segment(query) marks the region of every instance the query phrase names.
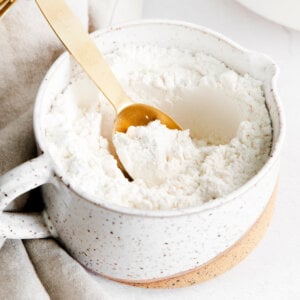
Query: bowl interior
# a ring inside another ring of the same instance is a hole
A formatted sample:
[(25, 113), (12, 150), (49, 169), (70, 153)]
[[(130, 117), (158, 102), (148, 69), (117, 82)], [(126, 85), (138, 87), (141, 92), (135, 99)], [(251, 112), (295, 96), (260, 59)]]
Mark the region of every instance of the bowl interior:
[[(253, 77), (262, 81), (268, 109), (269, 109), (273, 127), (273, 144), (272, 151), (273, 153), (281, 132), (281, 116), (280, 107), (277, 101), (276, 91), (274, 91), (274, 81), (277, 73), (277, 69), (274, 63), (267, 57), (261, 54), (245, 50), (223, 37), (204, 28), (186, 23), (153, 21), (130, 23), (121, 27), (95, 32), (92, 36), (103, 53), (108, 53), (126, 43), (133, 43), (139, 45), (151, 44), (166, 47), (173, 47), (205, 52), (224, 62), (228, 66), (241, 74), (248, 73)], [(70, 80), (70, 76), (80, 70), (67, 53), (64, 53), (54, 64), (47, 74), (43, 82), (38, 95), (36, 103), (34, 121), (36, 137), (40, 147), (45, 152), (47, 147), (44, 137), (43, 117), (49, 111), (53, 98), (64, 91)], [(97, 89), (91, 84), (91, 93), (98, 93)], [(176, 114), (171, 115), (176, 119)]]

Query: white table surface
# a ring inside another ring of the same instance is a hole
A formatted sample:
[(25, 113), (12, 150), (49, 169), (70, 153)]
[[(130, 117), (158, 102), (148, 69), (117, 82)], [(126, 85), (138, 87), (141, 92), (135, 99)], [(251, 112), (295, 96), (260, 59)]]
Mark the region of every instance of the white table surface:
[(281, 69), (281, 74), (279, 80), (279, 89), (287, 117), (288, 127), (283, 156), (278, 197), (275, 215), (265, 237), (255, 250), (242, 262), (237, 266), (223, 275), (208, 282), (186, 288), (171, 290), (148, 290), (121, 285), (101, 278), (96, 279), (110, 293), (109, 299), (134, 299), (138, 300), (151, 299), (159, 300), (178, 299), (203, 299), (207, 300), (216, 299), (236, 299), (241, 300), (256, 299), (289, 300), (300, 299), (300, 182), (299, 178), (300, 162), (300, 33), (268, 21), (254, 14), (232, 0), (144, 0), (144, 18), (163, 18), (183, 20), (203, 25), (220, 32), (247, 48), (266, 53), (278, 63)]

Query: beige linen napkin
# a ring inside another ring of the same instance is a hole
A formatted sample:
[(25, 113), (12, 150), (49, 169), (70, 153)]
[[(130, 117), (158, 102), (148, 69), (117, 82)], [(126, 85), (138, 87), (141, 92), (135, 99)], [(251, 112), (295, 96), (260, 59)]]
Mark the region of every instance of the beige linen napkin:
[[(32, 114), (33, 104), (40, 82), (51, 64), (63, 50), (61, 45), (42, 16), (33, 0), (17, 0), (17, 2), (0, 22), (0, 175), (12, 168), (36, 155), (32, 124)], [(7, 240), (0, 251), (0, 299), (109, 299), (108, 294), (89, 275), (84, 268), (75, 261), (52, 239), (44, 240), (31, 240), (23, 242), (16, 240)], [(137, 17), (141, 9), (141, 0), (66, 0), (74, 12), (79, 17), (86, 28), (95, 29), (109, 25), (117, 18), (123, 20)], [(20, 210), (28, 200), (28, 195), (23, 195), (6, 210)], [(38, 193), (34, 193), (33, 205), (43, 202)], [(4, 241), (0, 239), (0, 248)]]

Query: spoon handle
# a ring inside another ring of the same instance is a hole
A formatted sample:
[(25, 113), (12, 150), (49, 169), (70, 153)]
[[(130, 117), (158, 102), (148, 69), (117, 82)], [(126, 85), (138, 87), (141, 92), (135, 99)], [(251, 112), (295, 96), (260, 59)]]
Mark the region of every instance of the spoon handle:
[(125, 92), (101, 54), (99, 50), (91, 38), (86, 32), (78, 19), (73, 14), (67, 5), (64, 0), (35, 0), (47, 21), (55, 33), (68, 51), (79, 64), (90, 78), (102, 92), (106, 98), (110, 101), (117, 113), (118, 112), (127, 105), (132, 104), (132, 102)]

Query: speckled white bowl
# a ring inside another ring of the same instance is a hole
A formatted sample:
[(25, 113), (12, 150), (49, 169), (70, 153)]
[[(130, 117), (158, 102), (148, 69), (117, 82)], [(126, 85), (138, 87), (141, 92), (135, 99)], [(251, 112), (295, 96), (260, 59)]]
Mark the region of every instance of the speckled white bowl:
[(48, 153), (43, 131), (43, 118), (49, 109), (51, 98), (62, 92), (68, 83), (72, 69), (69, 56), (66, 52), (56, 61), (47, 74), (41, 86), (36, 100), (34, 116), (34, 128), (37, 142), (41, 151), (41, 156), (20, 166), (1, 177), (0, 182), (1, 207), (2, 211), (16, 196), (44, 183), (43, 191), (46, 208), (42, 216), (23, 215), (23, 223), (20, 216), (4, 213), (1, 216), (0, 236), (15, 238), (45, 237), (51, 235), (57, 238), (72, 256), (89, 269), (95, 272), (115, 279), (132, 282), (150, 281), (169, 277), (195, 268), (209, 261), (236, 243), (256, 221), (263, 211), (271, 195), (278, 177), (279, 159), (283, 139), (284, 123), (276, 88), (278, 69), (268, 57), (244, 49), (220, 35), (205, 28), (187, 23), (166, 21), (141, 21), (124, 25), (120, 27), (97, 32), (92, 34), (103, 52), (108, 52), (125, 42), (133, 42), (137, 44), (158, 44), (162, 46), (185, 48), (209, 53), (240, 73), (248, 73), (252, 76), (263, 81), (265, 94), (273, 125), (273, 145), (270, 157), (262, 169), (255, 176), (239, 189), (224, 197), (197, 207), (177, 210), (151, 211), (132, 209), (111, 204), (103, 199), (95, 199), (79, 186), (74, 186), (59, 168)]

